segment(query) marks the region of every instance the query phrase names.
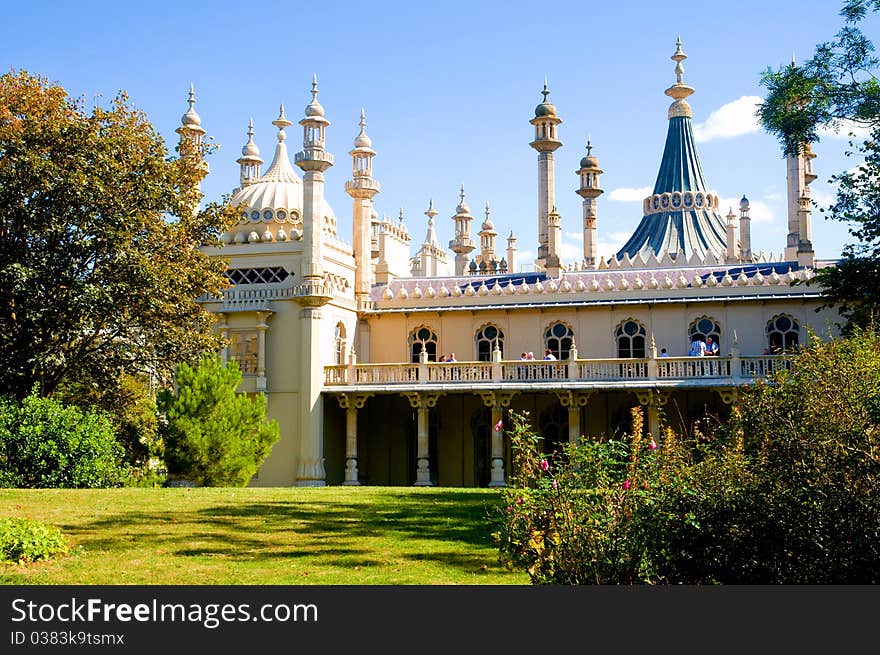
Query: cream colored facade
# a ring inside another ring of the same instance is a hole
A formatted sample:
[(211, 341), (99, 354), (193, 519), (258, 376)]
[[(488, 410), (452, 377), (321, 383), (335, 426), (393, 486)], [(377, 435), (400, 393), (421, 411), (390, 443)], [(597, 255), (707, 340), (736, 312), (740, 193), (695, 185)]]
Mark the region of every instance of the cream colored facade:
[[(261, 486), (353, 484), (503, 486), (511, 459), (504, 431), (493, 428), (510, 410), (527, 411), (549, 447), (585, 436), (609, 436), (625, 428), (630, 406), (645, 406), (649, 431), (657, 435), (662, 418), (684, 430), (708, 411), (723, 415), (736, 398), (737, 389), (787, 363), (783, 351), (806, 340), (809, 327), (825, 334), (837, 316), (814, 311), (821, 303), (816, 287), (791, 284), (813, 278), (817, 266), (809, 246), (809, 213), (803, 203), (811, 177), (810, 160), (788, 164), (790, 233), (800, 235), (780, 245), (790, 256), (753, 255), (746, 198), (721, 231), (727, 241), (725, 250), (685, 254), (661, 249), (644, 256), (597, 259), (596, 252), (601, 169), (590, 145), (579, 169), (557, 185), (583, 197), (584, 260), (570, 265), (558, 260), (559, 217), (554, 208), (557, 178), (552, 155), (561, 146), (561, 120), (545, 95), (531, 122), (537, 132), (531, 146), (538, 151), (538, 216), (536, 273), (516, 273), (516, 239), (511, 232), (504, 252), (487, 210), (478, 241), (471, 237), (471, 214), (462, 188), (449, 254), (436, 241), (433, 204), (429, 205), (427, 237), (413, 256), (406, 221), (381, 219), (373, 204), (381, 188), (373, 176), (373, 148), (363, 115), (351, 152), (352, 175), (345, 188), (352, 198), (353, 247), (337, 236), (335, 213), (323, 199), (323, 174), (335, 161), (323, 146), (328, 125), (315, 82), (301, 125), (302, 149), (292, 159), (287, 151), (291, 123), (281, 107), (274, 158), (264, 175), (251, 124), (242, 153), (240, 185), (231, 201), (240, 206), (241, 220), (209, 254), (228, 259), (231, 285), (221, 298), (203, 299), (231, 344), (221, 356), (238, 358), (244, 372), (242, 391), (266, 393), (268, 415), (280, 421), (281, 438), (251, 484)], [(657, 220), (663, 207), (717, 205), (717, 198), (694, 189), (656, 189), (645, 201), (645, 220)], [(677, 82), (667, 93), (675, 99), (668, 118), (690, 121), (680, 43), (675, 55)], [(721, 345), (719, 357), (688, 357), (690, 339), (711, 334)], [(201, 121), (190, 104), (181, 138), (186, 138)], [(457, 363), (438, 362), (438, 356), (455, 352)], [(553, 350), (556, 361), (542, 360), (546, 348)], [(535, 361), (520, 361), (522, 352), (535, 354)]]

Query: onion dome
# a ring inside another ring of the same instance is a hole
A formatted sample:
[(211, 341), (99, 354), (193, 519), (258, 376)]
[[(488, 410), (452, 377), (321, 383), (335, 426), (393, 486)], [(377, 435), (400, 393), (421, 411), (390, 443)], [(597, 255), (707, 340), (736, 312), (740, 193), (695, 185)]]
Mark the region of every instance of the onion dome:
[(355, 139), (354, 144), (355, 148), (371, 148), (372, 144), (370, 137), (366, 134), (365, 129), (366, 123), (364, 110), (362, 107), (360, 121), (360, 132)]
[(481, 226), (482, 232), (490, 232), (494, 233), (494, 225), (490, 218), (490, 208), (487, 202), (485, 210), (485, 219)]
[(318, 91), (316, 75), (313, 75), (312, 90), (311, 89), (312, 101), (305, 109), (305, 115), (308, 117), (324, 117), (324, 109), (320, 103), (317, 100)]
[(254, 141), (254, 128), (253, 119), (251, 118), (249, 122), (248, 135), (248, 140), (241, 150), (243, 158), (259, 158), (260, 153), (257, 145)]
[(743, 211), (748, 211), (750, 207), (749, 201), (745, 195), (744, 194), (740, 202), (740, 210)]
[(545, 80), (542, 93), (544, 97), (544, 101), (535, 108), (535, 117), (556, 116), (556, 109), (554, 105), (548, 102), (547, 98), (550, 93), (546, 79)]
[(588, 138), (587, 147), (587, 155), (581, 159), (580, 164), (580, 168), (598, 168), (598, 161), (596, 157), (591, 154), (592, 146), (590, 141)]
[(201, 123), (200, 117), (194, 108), (195, 100), (194, 86), (191, 82), (189, 93), (189, 100), (188, 98), (189, 107), (188, 111), (182, 116), (181, 122), (184, 127), (200, 127)]
[(460, 191), (460, 202), (456, 209), (457, 213), (461, 215), (470, 214), (469, 208), (465, 201), (465, 194), (464, 189), (462, 183)]

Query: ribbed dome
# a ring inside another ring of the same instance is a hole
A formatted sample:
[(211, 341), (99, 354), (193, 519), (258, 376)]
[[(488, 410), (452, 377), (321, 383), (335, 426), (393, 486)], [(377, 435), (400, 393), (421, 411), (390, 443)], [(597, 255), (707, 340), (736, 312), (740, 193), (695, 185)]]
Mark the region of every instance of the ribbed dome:
[(594, 156), (586, 156), (580, 160), (580, 168), (598, 168), (598, 159)]
[(190, 109), (182, 116), (181, 121), (182, 125), (187, 126), (200, 126), (201, 122), (200, 116), (198, 114), (194, 109), (195, 108), (190, 107)]
[(741, 198), (740, 205), (740, 209), (744, 211), (748, 210), (750, 205), (749, 201), (745, 195)]
[(482, 223), (481, 227), (482, 231), (494, 231), (494, 225), (490, 218), (489, 220), (488, 218)]
[(372, 144), (370, 137), (366, 133), (362, 131), (356, 138), (353, 145), (357, 148), (371, 148)]
[(554, 105), (548, 102), (543, 102), (536, 107), (535, 112), (535, 117), (556, 116), (556, 109)]

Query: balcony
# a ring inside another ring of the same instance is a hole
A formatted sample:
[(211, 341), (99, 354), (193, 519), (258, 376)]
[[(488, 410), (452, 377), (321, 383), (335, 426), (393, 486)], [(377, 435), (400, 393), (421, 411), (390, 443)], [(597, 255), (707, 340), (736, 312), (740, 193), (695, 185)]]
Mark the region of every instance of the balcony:
[(790, 369), (791, 359), (784, 355), (742, 357), (734, 354), (726, 357), (668, 357), (653, 359), (580, 359), (569, 361), (507, 361), (485, 362), (354, 364), (325, 367), (325, 386), (328, 391), (357, 390), (394, 391), (408, 389), (461, 391), (495, 389), (527, 390), (645, 388), (705, 388), (737, 386), (752, 383), (781, 369)]

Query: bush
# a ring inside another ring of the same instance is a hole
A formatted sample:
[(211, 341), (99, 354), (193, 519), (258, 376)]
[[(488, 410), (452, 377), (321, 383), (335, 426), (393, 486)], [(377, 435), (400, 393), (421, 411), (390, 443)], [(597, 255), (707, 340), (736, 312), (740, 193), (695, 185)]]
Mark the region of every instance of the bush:
[(712, 435), (695, 434), (686, 440), (667, 429), (659, 444), (642, 436), (642, 412), (633, 409), (633, 433), (622, 440), (588, 440), (566, 447), (556, 459), (541, 453), (524, 417), (512, 414), (513, 471), (496, 532), (502, 563), (528, 571), (533, 583), (842, 584), (880, 582), (880, 336), (876, 331), (855, 329), (852, 337), (824, 342), (812, 335), (809, 344), (792, 361), (791, 369), (742, 391), (742, 399), (725, 426)]
[(35, 521), (16, 518), (0, 518), (0, 560), (24, 563), (50, 558), (54, 555), (68, 552), (69, 548), (58, 528)]
[(166, 414), (166, 423), (162, 429), (168, 475), (182, 476), (200, 486), (245, 486), (268, 455), (280, 435), (277, 422), (265, 419), (266, 405), (262, 393), (251, 399), (244, 393), (235, 393), (242, 377), (237, 364), (233, 359), (224, 367), (217, 356), (203, 357), (197, 369), (182, 363), (177, 370), (175, 392), (165, 391), (159, 394), (159, 409)]
[(41, 398), (35, 390), (20, 403), (7, 399), (0, 399), (0, 486), (27, 488), (80, 488), (120, 486), (126, 478), (127, 472), (123, 450), (116, 440), (114, 428), (109, 419), (100, 413), (82, 410), (74, 406), (65, 406), (54, 398)]

